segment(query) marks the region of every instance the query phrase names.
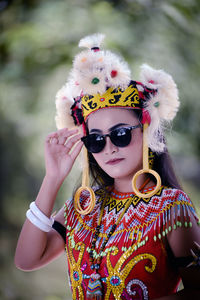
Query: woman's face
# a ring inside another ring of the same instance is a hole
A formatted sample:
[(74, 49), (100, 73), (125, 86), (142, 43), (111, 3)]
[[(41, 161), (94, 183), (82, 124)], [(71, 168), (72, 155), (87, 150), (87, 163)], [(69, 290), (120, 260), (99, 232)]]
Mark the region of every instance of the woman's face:
[[(101, 152), (97, 153), (93, 153), (94, 158), (101, 168), (111, 177), (115, 179), (124, 179), (131, 180), (133, 176), (136, 172), (142, 168), (142, 131), (140, 126), (139, 128), (131, 130), (132, 139), (129, 145), (125, 147), (118, 147), (114, 145), (111, 141), (109, 137), (106, 137), (106, 144), (104, 148)], [(112, 128), (127, 127), (140, 124), (139, 123), (138, 119), (135, 115), (131, 110), (120, 108), (108, 108), (104, 109), (101, 109), (91, 114), (88, 119), (88, 127), (89, 133), (107, 134), (111, 132)]]

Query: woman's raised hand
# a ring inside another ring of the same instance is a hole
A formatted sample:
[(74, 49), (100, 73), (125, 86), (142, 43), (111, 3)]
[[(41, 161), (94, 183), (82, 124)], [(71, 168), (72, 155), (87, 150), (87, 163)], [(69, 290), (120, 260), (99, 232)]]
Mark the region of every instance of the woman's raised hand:
[(62, 182), (69, 173), (73, 165), (76, 158), (80, 152), (83, 144), (81, 140), (82, 134), (78, 133), (78, 129), (69, 129), (65, 128), (60, 130), (59, 130), (48, 135), (46, 139), (45, 146), (45, 156), (46, 172), (46, 176), (49, 176), (61, 181)]

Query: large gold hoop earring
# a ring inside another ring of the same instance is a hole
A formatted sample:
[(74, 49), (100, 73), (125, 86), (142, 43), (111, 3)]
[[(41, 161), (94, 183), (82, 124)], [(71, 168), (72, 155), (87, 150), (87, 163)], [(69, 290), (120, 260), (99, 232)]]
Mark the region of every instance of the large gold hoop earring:
[[(84, 161), (85, 165), (83, 170), (82, 181), (82, 185), (76, 192), (74, 198), (74, 206), (77, 212), (83, 215), (89, 214), (94, 208), (96, 201), (95, 194), (92, 188), (89, 187), (89, 172), (88, 155), (87, 150), (84, 146)], [(88, 206), (86, 209), (82, 209), (80, 202), (81, 193), (84, 191), (88, 191), (90, 195), (90, 201)]]
[[(74, 206), (77, 212), (83, 215), (86, 215), (90, 213), (94, 208), (96, 201), (94, 191), (90, 188), (86, 186), (81, 186), (76, 192), (74, 198)], [(90, 201), (88, 207), (86, 209), (82, 209), (80, 202), (80, 197), (82, 192), (84, 191), (87, 190), (90, 194)]]
[[(143, 126), (143, 169), (138, 171), (133, 177), (132, 182), (132, 186), (133, 190), (138, 197), (147, 198), (151, 197), (157, 193), (161, 186), (161, 180), (160, 176), (156, 171), (149, 168), (148, 148), (147, 139), (147, 133), (148, 125), (146, 122)], [(156, 186), (153, 191), (152, 191), (148, 193), (141, 193), (137, 187), (136, 184), (137, 179), (141, 174), (145, 174), (143, 173), (149, 173), (153, 175), (155, 177), (157, 182)]]

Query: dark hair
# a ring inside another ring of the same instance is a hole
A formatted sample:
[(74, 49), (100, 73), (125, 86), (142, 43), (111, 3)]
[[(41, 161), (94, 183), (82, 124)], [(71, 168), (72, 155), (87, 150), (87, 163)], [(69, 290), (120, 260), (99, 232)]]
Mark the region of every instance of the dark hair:
[(172, 164), (172, 160), (167, 149), (166, 148), (165, 152), (157, 154), (158, 153), (154, 153), (154, 159), (153, 168), (156, 172), (157, 171), (161, 178), (162, 185), (174, 188), (181, 189), (181, 186), (178, 180), (176, 175)]
[(92, 177), (93, 180), (92, 185), (97, 185), (102, 188), (106, 189), (108, 187), (112, 186), (114, 183), (114, 179), (107, 174), (98, 164), (94, 158), (92, 154), (92, 153), (89, 152), (88, 155), (89, 163), (89, 167), (90, 173)]

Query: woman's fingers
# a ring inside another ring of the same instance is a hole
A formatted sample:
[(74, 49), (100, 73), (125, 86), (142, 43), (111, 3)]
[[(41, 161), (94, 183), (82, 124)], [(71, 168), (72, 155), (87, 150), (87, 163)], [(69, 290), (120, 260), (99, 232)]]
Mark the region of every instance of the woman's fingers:
[(61, 137), (63, 136), (57, 138), (57, 140), (58, 144), (63, 145), (65, 144), (67, 138), (65, 137)]
[(82, 135), (83, 134), (79, 134), (72, 136), (73, 137), (67, 139), (64, 144), (66, 148), (68, 151), (69, 152), (75, 144), (79, 141), (80, 141), (80, 139)]
[(80, 134), (77, 135), (78, 131), (79, 133), (78, 129), (69, 129), (66, 128), (59, 130), (55, 132), (49, 134), (46, 139), (46, 142), (52, 144), (57, 144), (62, 145), (66, 144), (66, 143), (69, 137), (71, 140), (71, 137), (79, 136), (80, 135), (78, 138), (78, 140), (81, 136), (82, 135)]
[(63, 147), (62, 149), (63, 153), (68, 154), (69, 154), (72, 160), (73, 161), (74, 161), (80, 152), (83, 145), (82, 141), (80, 140), (83, 135), (78, 129), (74, 129), (68, 130), (70, 129), (65, 128), (49, 134), (46, 139), (47, 144), (56, 145), (56, 147)]
[(67, 136), (66, 137), (70, 135), (72, 135), (76, 133), (78, 133), (79, 129), (78, 131), (78, 128), (71, 129), (65, 128), (58, 130), (47, 135), (47, 139), (55, 137), (63, 136)]
[(83, 145), (82, 141), (81, 141), (77, 142), (77, 143), (74, 147), (71, 153), (71, 156), (72, 160), (75, 160), (79, 154)]

